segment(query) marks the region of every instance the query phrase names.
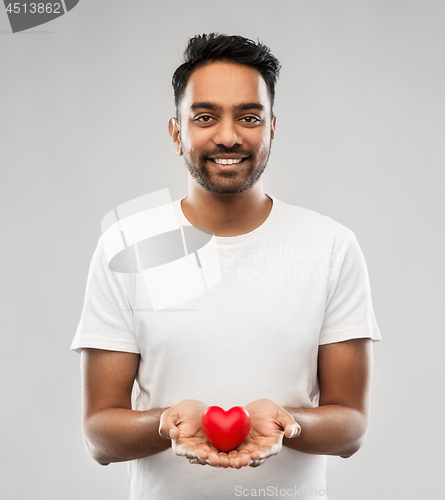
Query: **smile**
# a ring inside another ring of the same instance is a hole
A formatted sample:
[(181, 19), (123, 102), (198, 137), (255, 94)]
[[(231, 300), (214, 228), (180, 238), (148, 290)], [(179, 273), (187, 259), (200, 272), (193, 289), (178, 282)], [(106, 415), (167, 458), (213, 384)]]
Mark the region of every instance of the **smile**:
[(238, 159), (232, 158), (212, 158), (211, 160), (215, 163), (224, 165), (228, 165), (240, 163), (243, 159), (244, 158), (236, 158)]

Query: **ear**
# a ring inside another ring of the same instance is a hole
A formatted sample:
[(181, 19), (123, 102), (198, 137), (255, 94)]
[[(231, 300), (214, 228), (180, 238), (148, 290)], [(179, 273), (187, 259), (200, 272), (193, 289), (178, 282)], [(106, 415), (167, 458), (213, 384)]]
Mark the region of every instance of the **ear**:
[(274, 139), (276, 123), (276, 116), (273, 116), (271, 123), (271, 140), (273, 140)]
[(175, 145), (176, 153), (179, 157), (183, 154), (182, 151), (180, 137), (180, 132), (179, 123), (177, 119), (173, 117), (169, 120), (168, 130), (171, 137)]

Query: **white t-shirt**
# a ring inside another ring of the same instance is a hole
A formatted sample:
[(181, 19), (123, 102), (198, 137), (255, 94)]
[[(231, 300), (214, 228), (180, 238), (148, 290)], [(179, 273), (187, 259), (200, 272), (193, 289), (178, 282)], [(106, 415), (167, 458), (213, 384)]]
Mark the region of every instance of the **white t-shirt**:
[[(86, 347), (140, 353), (140, 361), (133, 407), (141, 411), (171, 406), (185, 399), (195, 399), (227, 409), (265, 397), (284, 407), (309, 407), (318, 405), (317, 354), (319, 345), (359, 338), (381, 339), (373, 310), (367, 268), (363, 255), (353, 232), (333, 219), (310, 210), (287, 204), (270, 195), (274, 204), (266, 221), (254, 231), (235, 237), (214, 237), (220, 260), (221, 276), (217, 284), (204, 293), (170, 308), (154, 311), (141, 274), (110, 271), (101, 235), (91, 262), (82, 314), (71, 348), (77, 352)], [(283, 446), (281, 451), (258, 468), (226, 469), (191, 464), (184, 458), (175, 456), (171, 448), (152, 456), (129, 462), (130, 500), (209, 499), (230, 499), (249, 496), (296, 498), (326, 497), (325, 456), (302, 453)], [(180, 199), (172, 203), (180, 226), (191, 226), (181, 210)]]

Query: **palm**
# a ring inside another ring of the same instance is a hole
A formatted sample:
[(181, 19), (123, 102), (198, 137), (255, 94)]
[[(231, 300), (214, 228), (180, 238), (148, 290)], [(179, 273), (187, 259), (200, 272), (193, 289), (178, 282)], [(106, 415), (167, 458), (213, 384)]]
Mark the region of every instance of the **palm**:
[(197, 457), (201, 459), (206, 459), (209, 453), (218, 453), (218, 450), (209, 443), (200, 426), (195, 425), (194, 421), (189, 423), (182, 423), (178, 425), (180, 432), (180, 437), (172, 443), (176, 454), (181, 456), (185, 456), (189, 458), (193, 458)]
[(230, 466), (234, 468), (240, 468), (250, 464), (259, 465), (267, 458), (278, 453), (281, 449), (282, 445), (283, 429), (277, 422), (277, 406), (267, 400), (261, 400), (248, 404), (246, 408), (251, 417), (251, 429), (247, 437), (236, 449), (229, 453)]
[(229, 461), (226, 453), (220, 452), (207, 440), (201, 427), (201, 420), (203, 412), (206, 409), (206, 405), (198, 401), (192, 400), (185, 400), (174, 407), (174, 415), (176, 422), (176, 426), (179, 431), (179, 436), (171, 441), (174, 454), (188, 458), (192, 463), (209, 464), (213, 466), (217, 466), (228, 467)]
[(283, 432), (275, 429), (268, 432), (259, 432), (253, 428), (244, 442), (237, 448), (239, 452), (248, 452), (252, 454), (252, 459), (257, 459), (262, 458), (262, 455), (272, 448), (280, 446), (280, 442)]

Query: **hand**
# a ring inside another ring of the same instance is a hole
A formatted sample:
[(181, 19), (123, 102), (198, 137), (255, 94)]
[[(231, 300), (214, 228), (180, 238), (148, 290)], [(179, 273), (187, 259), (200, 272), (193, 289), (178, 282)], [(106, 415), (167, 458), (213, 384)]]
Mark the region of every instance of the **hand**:
[(238, 469), (248, 465), (255, 467), (261, 465), (268, 457), (278, 454), (281, 449), (283, 435), (289, 438), (297, 437), (301, 432), (301, 427), (287, 411), (270, 400), (266, 399), (260, 399), (246, 405), (245, 408), (249, 413), (251, 418), (251, 429), (245, 440), (234, 450), (230, 451), (228, 455), (230, 467)]
[(159, 434), (163, 437), (172, 440), (172, 447), (175, 454), (181, 456), (188, 458), (190, 463), (205, 465), (207, 464), (216, 467), (229, 467), (229, 460), (227, 454), (218, 450), (207, 440), (201, 427), (201, 420), (203, 412), (207, 409), (207, 405), (200, 401), (187, 399), (181, 402), (164, 411), (161, 416), (160, 421)]

